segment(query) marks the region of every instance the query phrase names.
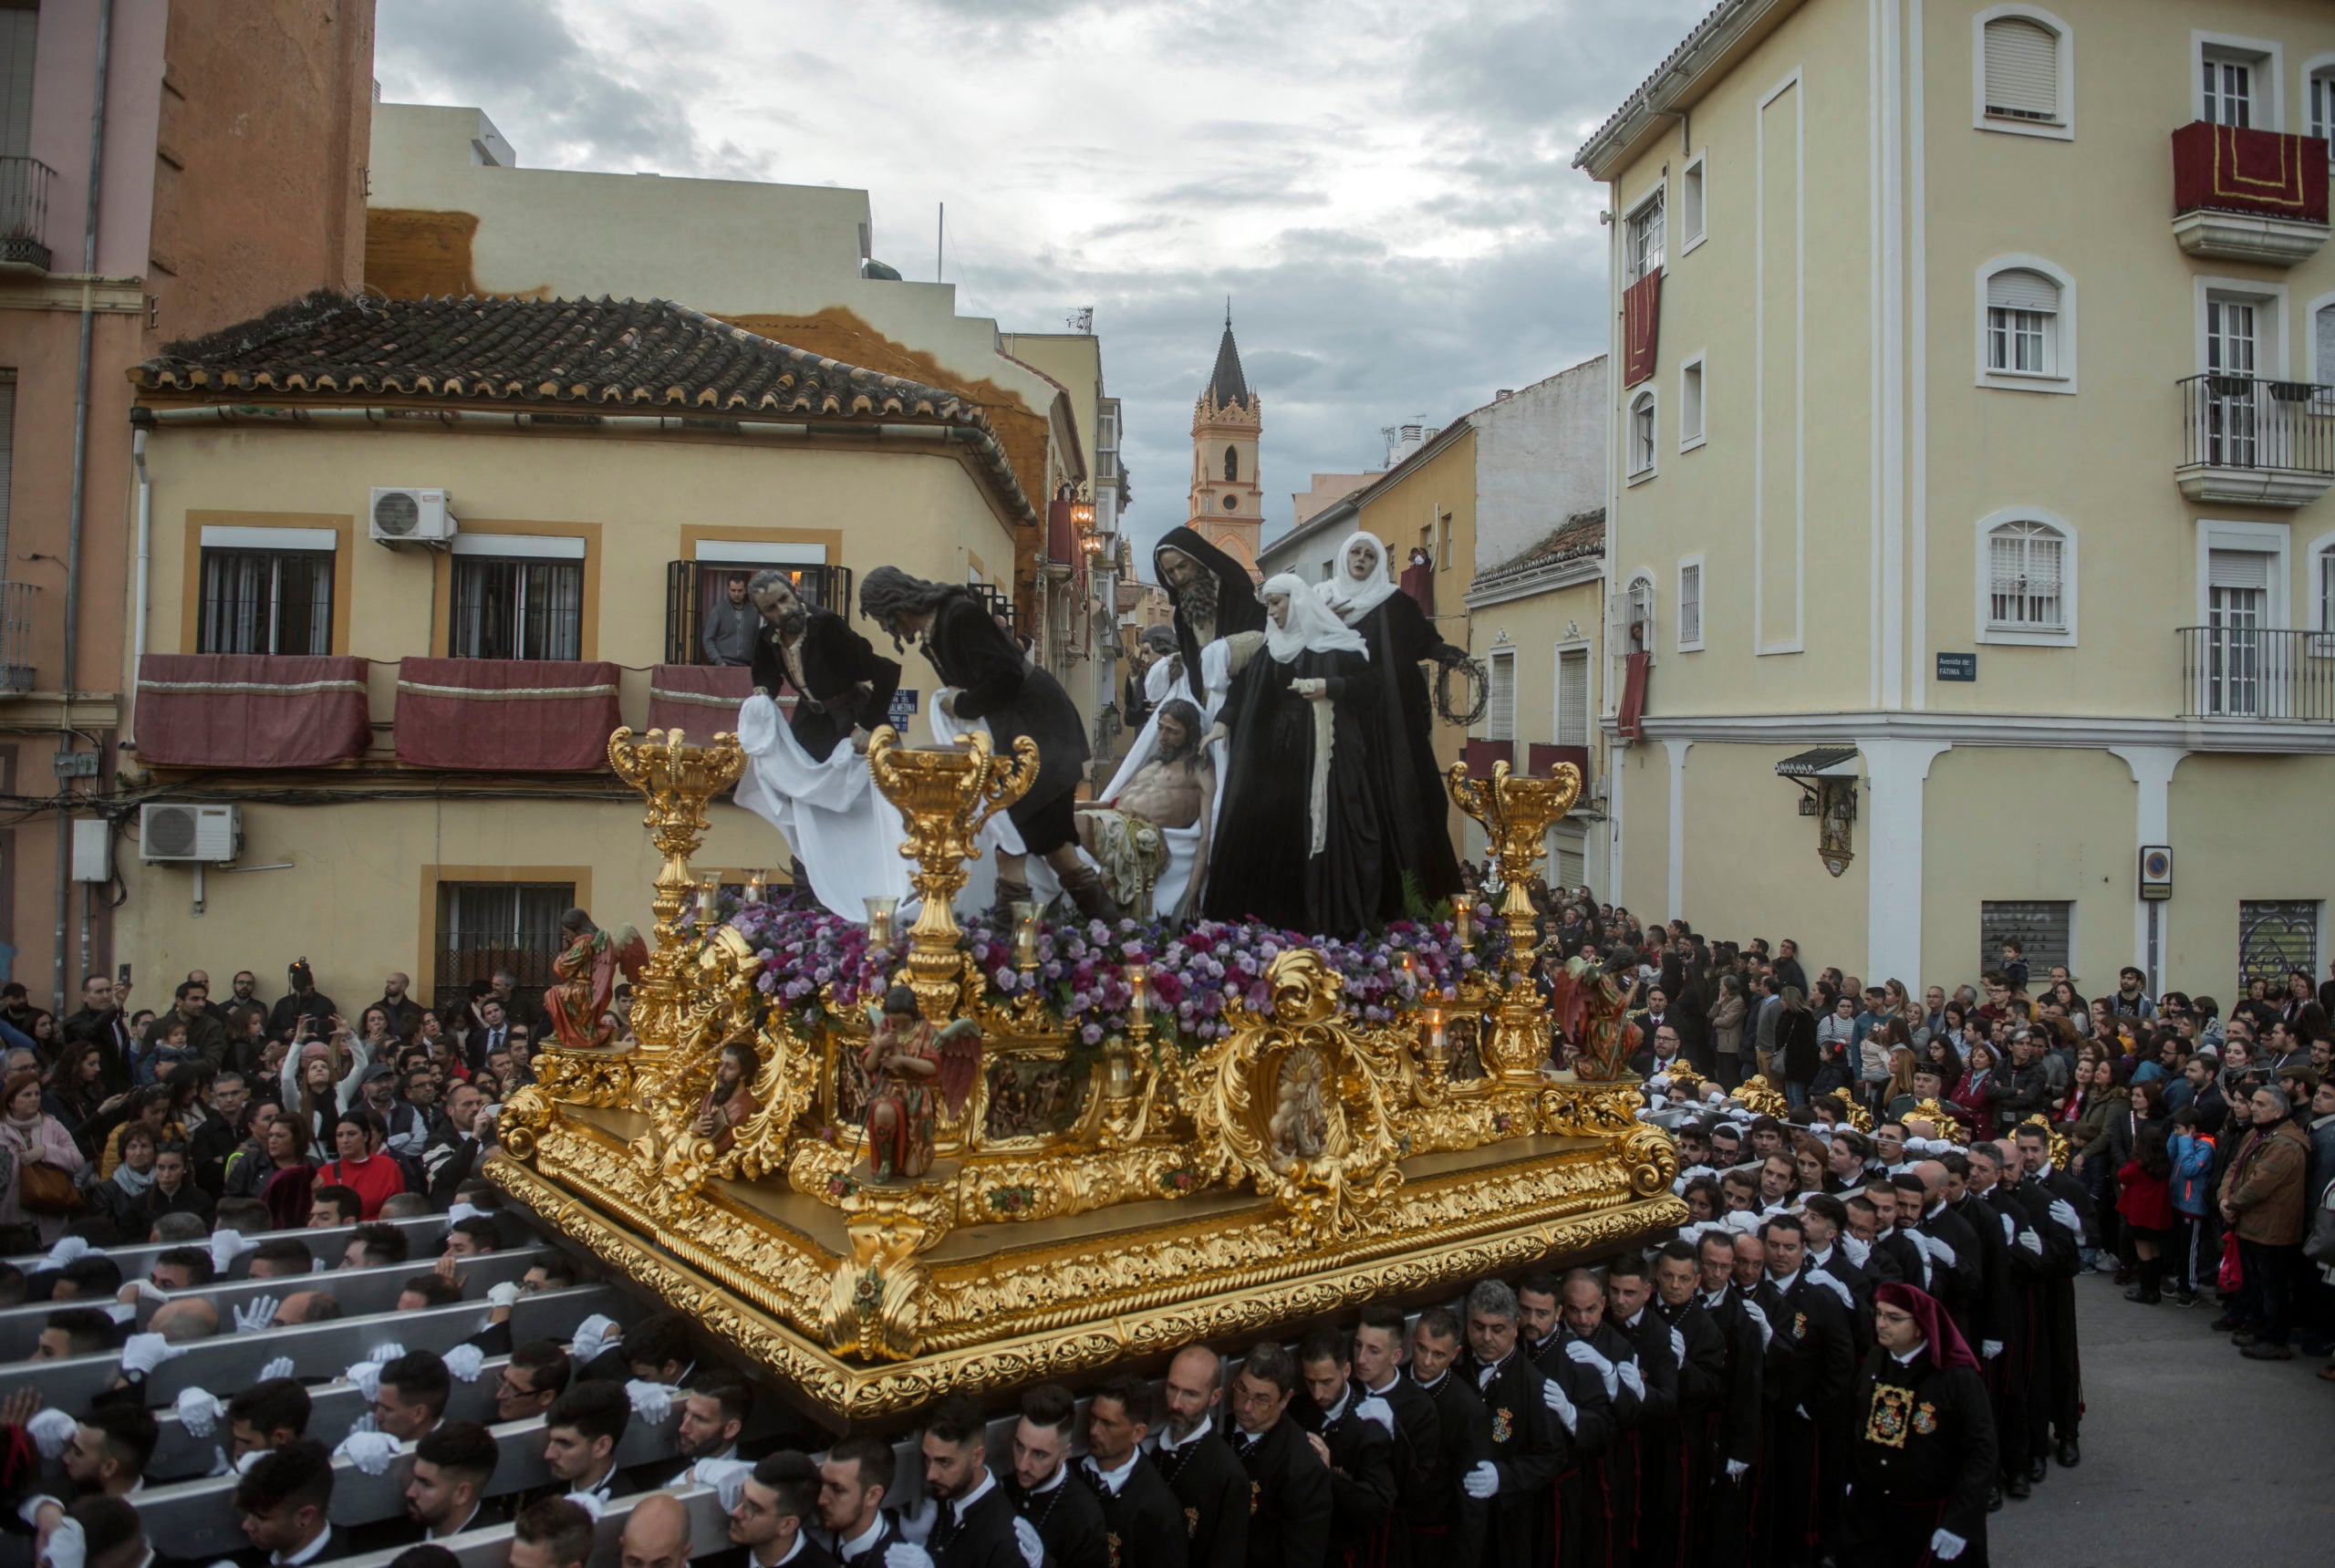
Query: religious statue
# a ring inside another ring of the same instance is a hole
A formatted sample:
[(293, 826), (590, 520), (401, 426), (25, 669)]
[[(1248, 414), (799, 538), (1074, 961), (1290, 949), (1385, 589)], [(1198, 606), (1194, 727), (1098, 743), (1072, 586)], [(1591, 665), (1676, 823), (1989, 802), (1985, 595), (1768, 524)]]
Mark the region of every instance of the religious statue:
[(1215, 731), (1230, 739), (1230, 761), (1201, 910), (1210, 919), (1254, 919), (1300, 933), (1353, 936), (1401, 913), (1401, 872), (1369, 754), (1369, 711), (1378, 697), (1364, 638), (1344, 624), (1294, 575), (1282, 574), (1263, 585), (1269, 618), (1264, 649), (1234, 678)]
[(752, 647), (752, 670), (755, 691), (775, 698), (783, 688), (792, 689), (797, 696), (789, 722), (796, 740), (814, 761), (824, 761), (846, 737), (864, 751), (864, 736), (888, 722), (888, 711), (902, 672), (897, 661), (884, 658), (835, 610), (805, 604), (785, 572), (767, 568), (753, 575), (747, 591), (763, 626)]
[(980, 1067), (980, 1044), (975, 1022), (960, 1018), (938, 1030), (921, 1016), (916, 994), (905, 985), (891, 986), (874, 1019), (874, 1033), (861, 1054), (861, 1066), (870, 1084), (865, 1123), (870, 1178), (878, 1184), (922, 1178), (931, 1168), (934, 1149), (936, 1089), (952, 1116), (960, 1114)]
[(1203, 745), (1204, 722), (1198, 708), (1181, 697), (1169, 697), (1161, 703), (1156, 718), (1151, 757), (1136, 767), (1106, 799), (1079, 805), (1077, 821), (1079, 841), (1101, 867), (1105, 889), (1123, 910), (1149, 919), (1154, 890), (1165, 890), (1173, 907), (1165, 912), (1174, 919), (1188, 919), (1196, 903), (1199, 880), (1193, 869), (1206, 863), (1217, 780), (1213, 761)]
[(1284, 1173), (1314, 1161), (1329, 1151), (1333, 1132), (1323, 1061), (1318, 1051), (1302, 1047), (1283, 1059), (1278, 1074), (1275, 1109), (1267, 1125), (1272, 1168)]
[(1601, 968), (1593, 958), (1578, 957), (1567, 961), (1552, 981), (1551, 1013), (1554, 1022), (1576, 1048), (1575, 1073), (1581, 1079), (1604, 1081), (1619, 1077), (1638, 1046), (1641, 1031), (1627, 1016), (1639, 1002), (1643, 983), (1637, 976), (1638, 956), (1626, 948), (1616, 948)]
[(728, 1153), (734, 1143), (736, 1128), (753, 1116), (759, 1106), (750, 1088), (759, 1068), (759, 1054), (749, 1042), (734, 1041), (723, 1045), (715, 1078), (700, 1104), (694, 1128), (698, 1136), (712, 1140), (717, 1153)]
[(573, 1050), (605, 1048), (612, 1043), (618, 1024), (612, 1011), (618, 977), (637, 982), (649, 959), (647, 945), (637, 929), (627, 924), (602, 930), (581, 908), (571, 908), (560, 920), (568, 943), (552, 965), (559, 982), (546, 989), (542, 999), (543, 1011), (562, 1046)]
[(1180, 661), (1178, 672), (1190, 699), (1204, 704), (1209, 701), (1200, 652), (1213, 641), (1261, 633), (1268, 618), (1253, 581), (1241, 563), (1187, 526), (1168, 530), (1155, 547), (1155, 571), (1158, 583), (1167, 590), (1172, 608), (1172, 626)]

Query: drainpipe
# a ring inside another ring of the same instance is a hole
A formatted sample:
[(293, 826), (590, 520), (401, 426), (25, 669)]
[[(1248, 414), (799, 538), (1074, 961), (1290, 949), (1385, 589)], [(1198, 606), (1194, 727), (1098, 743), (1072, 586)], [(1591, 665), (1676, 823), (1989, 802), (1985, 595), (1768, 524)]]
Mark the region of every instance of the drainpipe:
[[(91, 280), (97, 270), (97, 248), (112, 0), (101, 0), (98, 18), (82, 268), (83, 299), (80, 312), (65, 596), (60, 703), (67, 718), (77, 679), (78, 591), (86, 497), (87, 433), (90, 403), (94, 301)], [(54, 1011), (62, 1017), (67, 992), (65, 948), (69, 917), (72, 819), (62, 808), (57, 815), (57, 877), (53, 974)], [(61, 727), (60, 754), (71, 753), (76, 737), (68, 723)], [(70, 777), (59, 780), (60, 806), (71, 789)]]
[(132, 459), (136, 478), (133, 656), (122, 694), (124, 702), (120, 736), (122, 745), (133, 747), (138, 677), (147, 645), (150, 586), (151, 520), (151, 481), (145, 459), (151, 421), (144, 409), (133, 410)]

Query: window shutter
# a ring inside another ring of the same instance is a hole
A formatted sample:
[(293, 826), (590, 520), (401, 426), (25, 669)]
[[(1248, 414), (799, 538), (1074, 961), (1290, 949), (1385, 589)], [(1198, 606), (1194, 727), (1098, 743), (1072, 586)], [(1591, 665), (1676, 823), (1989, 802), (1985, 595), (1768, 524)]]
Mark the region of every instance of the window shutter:
[(2060, 301), (2060, 292), (2056, 284), (2043, 275), (2022, 269), (2009, 269), (1992, 275), (1987, 280), (1987, 301), (1990, 308), (2056, 314)]
[(1700, 566), (1689, 566), (1682, 568), (1680, 575), (1680, 599), (1678, 627), (1678, 638), (1682, 644), (1697, 643), (1701, 640), (1699, 591)]
[(0, 375), (0, 581), (9, 576), (7, 549), (9, 516), (12, 489), (14, 414), (16, 407), (16, 385), (14, 371)]
[(2316, 347), (2315, 373), (2322, 384), (2335, 376), (2335, 305), (2320, 309), (2316, 318)]
[(2058, 37), (2050, 29), (2026, 18), (2008, 17), (1987, 23), (1985, 36), (1986, 107), (1988, 113), (2046, 121), (2060, 119)]
[(1494, 741), (1513, 741), (1515, 737), (1516, 661), (1514, 649), (1503, 649), (1491, 652), (1489, 666), (1489, 701), (1486, 726), (1486, 738)]
[[(1562, 746), (1586, 746), (1588, 742), (1588, 686), (1589, 662), (1586, 649), (1569, 649), (1560, 653), (1558, 668), (1558, 696), (1556, 744)], [(2335, 553), (2326, 558), (2335, 564)]]
[(2237, 590), (2268, 591), (2269, 555), (2253, 551), (2211, 550), (2209, 554), (2209, 587)]
[[(2021, 580), (2026, 575), (2022, 540), (2014, 534), (1998, 530), (1989, 540), (1991, 589), (1995, 595), (2017, 597), (2021, 590)], [(2003, 618), (2002, 607), (1998, 606), (1998, 618)]]

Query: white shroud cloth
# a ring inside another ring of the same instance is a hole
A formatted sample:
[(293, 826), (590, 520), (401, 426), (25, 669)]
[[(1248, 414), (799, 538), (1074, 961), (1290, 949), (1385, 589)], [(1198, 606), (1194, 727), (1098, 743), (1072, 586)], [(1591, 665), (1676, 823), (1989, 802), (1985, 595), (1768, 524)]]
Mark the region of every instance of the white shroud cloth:
[[(1169, 850), (1168, 865), (1154, 888), (1154, 913), (1162, 916), (1175, 913), (1197, 876), (1205, 873), (1196, 863), (1202, 835), (1198, 824), (1184, 829), (1162, 829)], [(1208, 696), (1203, 710), (1203, 731), (1213, 725), (1230, 690), (1230, 646), (1220, 638), (1200, 649), (1201, 677)], [(1106, 803), (1116, 799), (1136, 773), (1157, 754), (1158, 717), (1156, 707), (1100, 798)], [(1209, 749), (1219, 785), (1211, 799), (1211, 811), (1220, 805), (1229, 747), (1220, 741)], [(1184, 696), (1189, 689), (1179, 684), (1169, 696)]]

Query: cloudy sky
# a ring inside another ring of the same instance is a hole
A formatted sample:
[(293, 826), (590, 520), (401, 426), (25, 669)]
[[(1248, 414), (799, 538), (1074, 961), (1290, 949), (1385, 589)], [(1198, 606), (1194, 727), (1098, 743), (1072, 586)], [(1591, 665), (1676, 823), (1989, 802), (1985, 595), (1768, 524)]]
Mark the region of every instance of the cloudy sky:
[(1572, 151), (1707, 9), (1711, 0), (1436, 0), (1428, 5), (1317, 0), (893, 0), (871, 5), (785, 0), (379, 0), (377, 73), (386, 99), (477, 105), (497, 123), (526, 166), (755, 179), (868, 189), (876, 213), (876, 254), (915, 281), (933, 278), (936, 203), (949, 210), (943, 270), (963, 313), (995, 317), (1007, 329), (1059, 330), (1068, 311), (1092, 305), (1110, 389), (1126, 401), (1131, 530), (1144, 541), (1184, 520), (1191, 407), (1212, 362), (1228, 294), (1250, 383), (1264, 397), (1267, 537), (1283, 529), (1309, 473), (1377, 467), (1384, 427), (1423, 415), (1433, 424), (1601, 350), (1603, 253), (1597, 188), (1570, 166)]

